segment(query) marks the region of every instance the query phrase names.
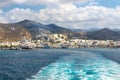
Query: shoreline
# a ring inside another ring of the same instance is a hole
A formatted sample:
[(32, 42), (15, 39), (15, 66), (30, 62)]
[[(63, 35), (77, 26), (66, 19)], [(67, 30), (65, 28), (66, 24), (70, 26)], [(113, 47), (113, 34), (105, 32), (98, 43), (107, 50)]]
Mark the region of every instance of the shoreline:
[(34, 40), (29, 39), (28, 41), (28, 39), (24, 39), (19, 41), (11, 42), (0, 42), (0, 49), (4, 50), (8, 49), (10, 50), (14, 50), (29, 49), (35, 49), (37, 48), (42, 49), (40, 48), (44, 49), (48, 48), (48, 49), (50, 48), (55, 49), (53, 48), (57, 49), (61, 48), (60, 49), (79, 48), (120, 48), (120, 41), (108, 40), (95, 40), (79, 39), (67, 39), (62, 37), (58, 38), (60, 37), (58, 35), (56, 40), (56, 37), (54, 40), (54, 37), (46, 40), (41, 39), (40, 41), (40, 39)]
[(2, 47), (4, 48), (0, 48), (0, 50), (31, 50), (44, 49), (88, 49), (86, 48), (93, 49), (120, 49), (120, 47), (78, 47), (80, 48), (77, 47), (73, 47), (75, 48), (71, 47), (60, 47), (62, 48), (58, 47), (47, 47), (41, 48), (37, 48), (23, 47), (13, 47), (7, 48), (9, 47)]

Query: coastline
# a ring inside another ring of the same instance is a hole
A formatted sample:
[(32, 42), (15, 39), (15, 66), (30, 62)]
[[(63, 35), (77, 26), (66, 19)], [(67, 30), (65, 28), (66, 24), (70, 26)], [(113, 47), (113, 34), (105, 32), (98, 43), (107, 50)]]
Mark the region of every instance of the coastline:
[(70, 39), (72, 40), (57, 41), (57, 42), (55, 41), (53, 42), (41, 40), (26, 40), (22, 41), (10, 42), (0, 42), (0, 50), (14, 50), (29, 49), (65, 49), (69, 48), (67, 49), (72, 48), (120, 48), (120, 41), (106, 40), (91, 40), (75, 39)]
[(44, 48), (44, 49), (49, 48), (53, 48), (51, 49), (55, 48), (55, 49), (59, 48), (63, 49), (66, 48), (64, 49), (69, 48), (120, 48), (120, 41), (116, 40), (117, 41), (113, 40), (93, 40), (87, 39), (71, 38), (67, 38), (69, 37), (64, 34), (50, 34), (48, 35), (39, 35), (39, 37), (35, 39), (28, 39), (24, 38), (18, 41), (11, 41), (13, 42), (7, 41), (0, 41), (0, 49), (4, 49), (2, 50), (7, 49), (14, 50), (29, 49)]
[[(40, 41), (40, 39), (36, 40), (32, 40), (24, 39), (20, 41), (12, 42), (0, 42), (0, 50), (29, 50), (44, 49), (74, 49), (89, 48), (96, 49), (98, 48), (103, 49), (101, 48), (106, 49), (106, 48), (113, 49), (119, 49), (120, 47), (120, 41), (108, 40), (93, 40), (77, 39), (69, 39), (63, 38), (63, 37), (61, 34), (62, 37), (56, 36), (58, 37), (57, 39), (53, 37), (50, 39), (45, 40), (41, 39)], [(120, 56), (117, 52), (115, 55), (113, 54), (114, 52), (110, 54), (106, 53), (102, 55), (109, 59), (111, 59), (118, 62), (119, 64), (120, 62), (119, 56), (120, 58)]]

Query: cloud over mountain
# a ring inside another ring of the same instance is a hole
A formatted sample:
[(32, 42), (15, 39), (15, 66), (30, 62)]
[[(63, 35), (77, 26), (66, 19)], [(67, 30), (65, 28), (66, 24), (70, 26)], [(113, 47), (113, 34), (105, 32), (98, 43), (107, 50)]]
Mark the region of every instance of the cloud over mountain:
[[(98, 4), (94, 1), (96, 0), (39, 0), (35, 1), (31, 0), (6, 0), (8, 1), (3, 0), (5, 1), (0, 1), (0, 5), (1, 3), (3, 7), (5, 3), (10, 5), (15, 4), (37, 5), (43, 4), (47, 6), (46, 7), (42, 9), (38, 10), (40, 11), (35, 11), (29, 8), (14, 8), (6, 12), (1, 9), (0, 12), (0, 22), (18, 22), (18, 21), (26, 19), (35, 20), (39, 22), (41, 22), (46, 24), (50, 23), (54, 23), (58, 25), (63, 26), (70, 28), (95, 28), (93, 27), (101, 28), (108, 27), (115, 28), (119, 28), (120, 22), (119, 24), (120, 18), (120, 7), (118, 6), (114, 7), (116, 8), (111, 8), (98, 5), (95, 4)], [(79, 6), (83, 4), (88, 4), (85, 6)]]

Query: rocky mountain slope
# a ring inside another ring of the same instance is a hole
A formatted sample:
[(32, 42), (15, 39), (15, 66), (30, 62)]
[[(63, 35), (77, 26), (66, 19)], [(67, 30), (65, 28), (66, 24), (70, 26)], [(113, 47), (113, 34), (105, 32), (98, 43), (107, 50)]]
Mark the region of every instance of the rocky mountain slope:
[(120, 31), (118, 30), (113, 30), (105, 28), (104, 29), (96, 30), (84, 31), (86, 30), (78, 32), (58, 26), (54, 24), (44, 25), (40, 23), (34, 21), (28, 20), (24, 20), (22, 21), (17, 23), (5, 24), (0, 24), (0, 41), (18, 41), (25, 38), (26, 39), (34, 39), (37, 37), (35, 36), (46, 34), (58, 33), (62, 34), (66, 34), (68, 37), (69, 38), (74, 38), (89, 39), (104, 40), (120, 40)]
[(31, 38), (31, 33), (30, 35), (29, 31), (24, 28), (23, 29), (20, 25), (12, 24), (0, 24), (0, 41), (16, 41), (20, 40), (24, 38), (29, 39)]
[(54, 24), (44, 25), (40, 23), (34, 21), (28, 20), (24, 20), (22, 21), (17, 23), (5, 24), (0, 24), (0, 41), (16, 41), (20, 40), (24, 38), (29, 39), (36, 39), (34, 38), (38, 35), (44, 34), (59, 33), (65, 34), (72, 33), (72, 31), (68, 29), (61, 27), (58, 26)]
[(87, 32), (86, 36), (87, 36), (88, 39), (92, 39), (103, 40), (120, 40), (120, 31), (118, 30), (114, 31), (116, 30), (112, 30), (110, 29), (105, 28), (103, 29), (102, 29), (94, 31)]

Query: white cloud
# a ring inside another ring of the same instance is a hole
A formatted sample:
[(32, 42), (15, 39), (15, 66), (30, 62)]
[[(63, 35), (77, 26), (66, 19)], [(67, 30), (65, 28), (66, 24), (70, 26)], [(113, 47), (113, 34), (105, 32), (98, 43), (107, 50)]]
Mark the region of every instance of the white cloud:
[[(97, 28), (106, 27), (112, 27), (119, 28), (120, 24), (119, 22), (120, 20), (120, 8), (119, 6), (115, 8), (108, 8), (100, 6), (91, 6), (81, 7), (77, 8), (75, 5), (71, 4), (66, 4), (62, 5), (58, 6), (60, 7), (54, 8), (48, 8), (41, 10), (39, 14), (39, 19), (40, 17), (41, 21), (48, 23), (49, 22), (56, 23), (63, 26), (67, 26), (71, 25), (70, 27), (71, 29), (71, 26), (77, 28), (81, 28), (86, 27), (84, 28), (95, 27), (99, 27)], [(63, 6), (65, 7), (62, 7)]]
[(9, 22), (13, 22), (18, 21), (25, 19), (29, 19), (33, 20), (37, 18), (36, 15), (36, 13), (29, 9), (22, 9), (16, 8), (12, 10), (11, 10), (6, 13), (6, 15), (5, 15)]
[[(2, 12), (4, 11), (0, 10), (0, 21), (3, 22), (17, 22), (24, 19), (28, 19), (37, 21), (48, 24), (49, 23), (53, 23), (70, 28), (94, 28), (98, 27), (101, 28), (106, 27), (110, 27), (119, 28), (120, 24), (119, 22), (120, 20), (120, 7), (118, 6), (115, 8), (108, 8), (101, 6), (95, 6), (92, 2), (92, 5), (90, 5), (83, 7), (76, 7), (76, 5), (75, 4), (79, 2), (84, 2), (84, 0), (51, 0), (40, 0), (40, 2), (39, 1), (39, 0), (36, 2), (42, 3), (52, 3), (48, 5), (47, 8), (43, 9), (39, 10), (41, 11), (36, 12), (28, 8), (29, 9), (25, 9), (15, 8), (7, 12)], [(16, 3), (18, 3), (22, 4), (27, 2), (28, 0), (22, 0), (19, 2), (18, 0), (14, 0), (14, 2), (17, 1)], [(29, 0), (29, 3), (30, 1), (32, 2), (34, 0)], [(65, 2), (69, 1), (68, 2), (68, 3)], [(87, 1), (89, 0), (85, 0)], [(55, 3), (57, 4), (54, 4)]]
[[(76, 7), (72, 4), (68, 4), (68, 6), (67, 4), (65, 9), (65, 7), (51, 8), (44, 9), (40, 11), (39, 16), (39, 18), (43, 20), (43, 22), (49, 23), (47, 22), (57, 23), (63, 26), (66, 25), (66, 26), (70, 26), (70, 28), (74, 27), (79, 28), (83, 28), (98, 27), (110, 27), (112, 26), (116, 28), (119, 28), (120, 24), (119, 22), (120, 20), (120, 8), (119, 6), (115, 8), (108, 8), (100, 6), (92, 6), (80, 7), (78, 8)], [(46, 19), (43, 18), (43, 14), (45, 18), (46, 16)], [(66, 8), (68, 7), (69, 7), (71, 8)]]
[(11, 5), (11, 1), (9, 0), (0, 0), (0, 7), (5, 7), (9, 5), (10, 3)]
[(24, 3), (28, 1), (29, 0), (13, 0), (13, 2), (18, 3)]
[(4, 13), (1, 9), (0, 12), (0, 22), (3, 23), (7, 23), (8, 22), (6, 18), (5, 17)]
[(77, 4), (84, 3), (89, 1), (93, 1), (91, 0), (36, 0), (38, 1), (32, 0), (0, 0), (0, 7), (5, 7), (6, 5), (19, 4), (32, 5), (32, 6), (35, 5), (45, 4), (47, 6), (53, 4), (58, 4), (71, 3)]

